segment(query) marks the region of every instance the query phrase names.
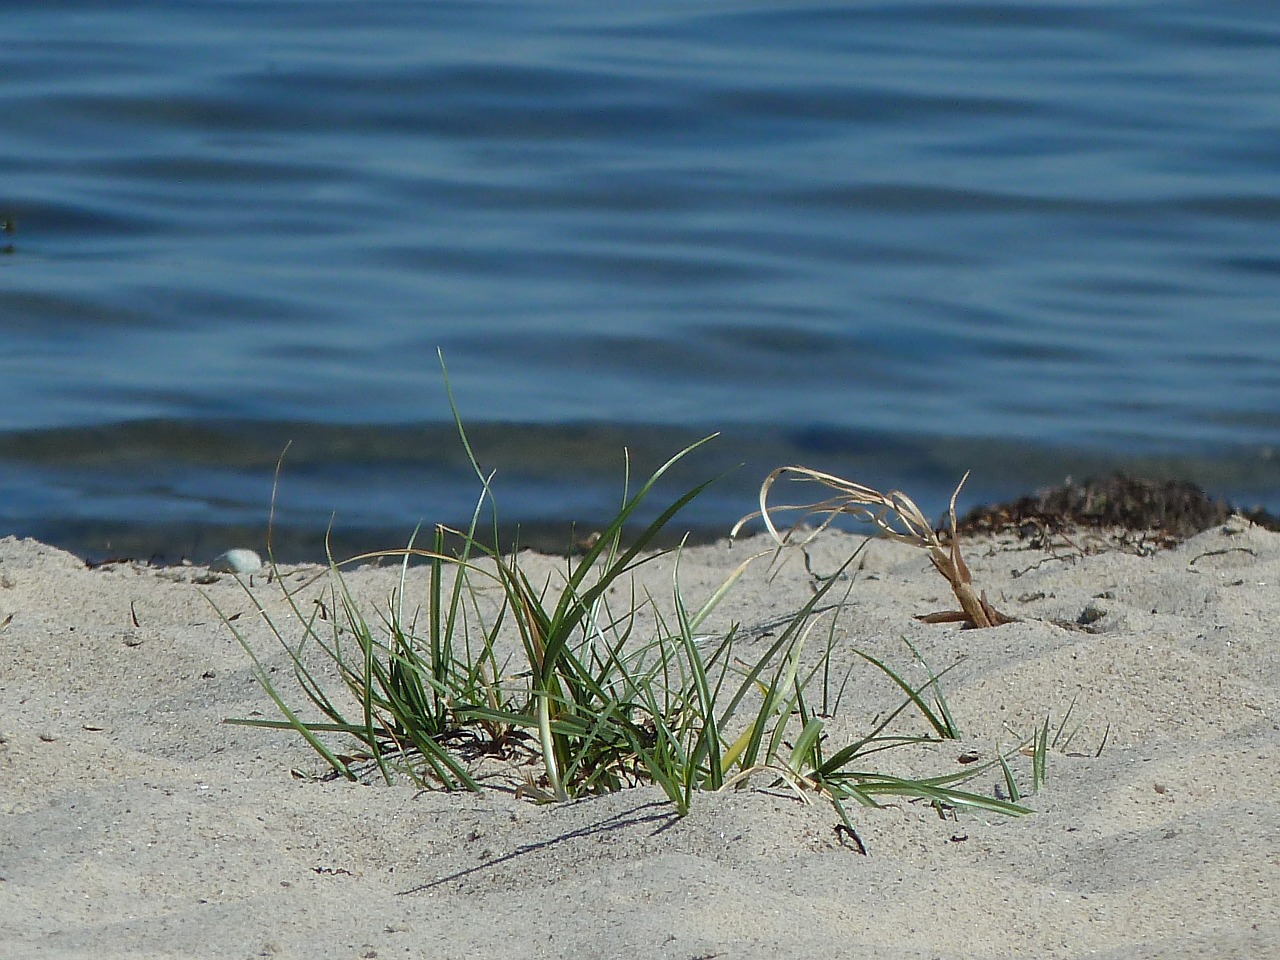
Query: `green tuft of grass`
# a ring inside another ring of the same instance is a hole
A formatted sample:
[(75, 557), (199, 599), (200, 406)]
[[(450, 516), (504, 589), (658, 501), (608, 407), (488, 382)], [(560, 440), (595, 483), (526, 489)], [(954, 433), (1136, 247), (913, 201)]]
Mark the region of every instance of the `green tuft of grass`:
[[(386, 783), (402, 776), (420, 787), (480, 791), (495, 759), (521, 776), (516, 795), (557, 802), (649, 782), (659, 787), (682, 816), (700, 792), (743, 788), (752, 783), (830, 801), (850, 836), (857, 839), (845, 803), (877, 807), (885, 795), (999, 814), (1026, 814), (1006, 758), (998, 759), (1009, 784), (1009, 801), (964, 788), (981, 770), (915, 780), (889, 776), (871, 765), (885, 751), (959, 737), (937, 673), (906, 643), (926, 679), (918, 683), (866, 651), (853, 652), (902, 694), (901, 704), (852, 741), (832, 746), (829, 731), (854, 666), (839, 678), (832, 666), (844, 600), (828, 602), (861, 548), (815, 590), (764, 648), (747, 649), (737, 625), (715, 636), (705, 626), (750, 566), (776, 550), (748, 556), (701, 603), (690, 603), (679, 580), (682, 549), (654, 550), (659, 534), (712, 482), (700, 483), (669, 502), (635, 532), (632, 525), (666, 473), (713, 437), (680, 450), (631, 492), (629, 464), (617, 513), (581, 555), (570, 555), (553, 575), (535, 575), (519, 549), (499, 550), (492, 478), (479, 466), (450, 393), (457, 431), (482, 487), (467, 530), (436, 527), (427, 546), (418, 546), (419, 531), (401, 548), (329, 563), (325, 602), (307, 604), (279, 578), (286, 614), (277, 621), (252, 592), (245, 591), (285, 655), (296, 693), (285, 693), (234, 620), (222, 617), (250, 658), (255, 675), (283, 719), (235, 718), (228, 723), (296, 731), (337, 775), (353, 780), (375, 771)], [(375, 558), (399, 561), (399, 583), (377, 615), (347, 587), (345, 568)], [(635, 571), (665, 554), (673, 557), (669, 606), (636, 588)], [(929, 732), (923, 736), (894, 733), (894, 725), (905, 712), (919, 716)], [(412, 564), (425, 565), (425, 597), (410, 605)], [(1042, 752), (1033, 770), (1033, 790), (1044, 780)], [(334, 747), (334, 736), (355, 739), (356, 749)], [(492, 541), (480, 533), (486, 516)]]

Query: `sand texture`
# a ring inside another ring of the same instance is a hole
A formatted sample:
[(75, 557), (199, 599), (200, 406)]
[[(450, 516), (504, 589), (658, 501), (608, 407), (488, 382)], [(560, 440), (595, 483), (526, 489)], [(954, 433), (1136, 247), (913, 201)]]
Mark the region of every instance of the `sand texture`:
[[(700, 797), (684, 820), (650, 787), (562, 805), (537, 805), (496, 789), (477, 796), (313, 779), (324, 765), (294, 734), (222, 724), (227, 716), (276, 715), (240, 647), (208, 602), (213, 599), (275, 665), (284, 660), (236, 578), (193, 567), (158, 569), (126, 563), (88, 569), (78, 558), (33, 541), (0, 540), (0, 957), (7, 958), (710, 958), (1272, 957), (1280, 954), (1280, 537), (1236, 519), (1152, 557), (1111, 549), (1085, 556), (981, 539), (965, 546), (976, 581), (1016, 623), (983, 631), (920, 623), (913, 617), (953, 605), (946, 586), (917, 549), (877, 540), (863, 553), (838, 629), (837, 663), (854, 667), (831, 740), (851, 736), (899, 699), (881, 676), (849, 652), (857, 646), (920, 678), (903, 638), (946, 675), (943, 686), (965, 739), (885, 758), (895, 772), (951, 773), (970, 750), (986, 758), (1074, 703), (1071, 746), (1050, 752), (1047, 782), (1024, 819), (966, 813), (944, 818), (923, 803), (850, 809), (868, 854), (841, 842), (832, 808), (767, 786)], [(710, 629), (740, 621), (748, 651), (808, 598), (812, 580), (798, 559), (751, 568)], [(761, 542), (692, 548), (680, 563), (686, 593), (699, 598)], [(834, 570), (859, 540), (832, 532), (811, 547), (813, 570)], [(372, 603), (386, 599), (397, 572), (363, 568), (348, 579)], [(662, 557), (643, 572), (659, 598), (670, 593), (671, 561)], [(249, 590), (282, 618), (279, 585), (255, 575)], [(989, 794), (1002, 779), (991, 772), (974, 785)], [(299, 585), (316, 570), (296, 568), (285, 579)]]

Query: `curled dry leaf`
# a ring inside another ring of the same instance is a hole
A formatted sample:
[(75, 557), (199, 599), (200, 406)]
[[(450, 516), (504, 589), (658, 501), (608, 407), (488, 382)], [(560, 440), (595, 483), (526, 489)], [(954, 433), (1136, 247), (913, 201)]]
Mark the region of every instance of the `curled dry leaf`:
[[(763, 481), (759, 494), (760, 509), (740, 519), (730, 533), (735, 537), (746, 523), (761, 518), (772, 538), (780, 545), (791, 544), (803, 528), (806, 543), (842, 516), (873, 524), (885, 537), (926, 550), (934, 567), (948, 582), (961, 607), (959, 611), (947, 611), (921, 616), (921, 620), (932, 623), (958, 622), (970, 627), (990, 627), (1012, 622), (1015, 618), (1005, 615), (993, 607), (984, 594), (974, 588), (970, 572), (960, 552), (956, 528), (956, 499), (968, 476), (967, 471), (953, 493), (949, 505), (950, 534), (944, 544), (913, 500), (903, 492), (895, 490), (886, 494), (869, 487), (803, 466), (784, 466), (774, 470)], [(817, 483), (835, 492), (835, 496), (806, 504), (788, 504), (769, 507), (768, 497), (775, 482), (784, 476), (797, 481)], [(784, 531), (779, 531), (772, 514), (800, 511), (800, 517)], [(819, 519), (815, 528), (803, 526), (811, 519)]]

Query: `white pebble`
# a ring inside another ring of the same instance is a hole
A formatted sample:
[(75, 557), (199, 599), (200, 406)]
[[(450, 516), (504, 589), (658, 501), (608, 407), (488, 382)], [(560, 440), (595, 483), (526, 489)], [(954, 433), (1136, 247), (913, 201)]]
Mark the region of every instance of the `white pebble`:
[(210, 569), (215, 571), (238, 574), (252, 574), (262, 569), (263, 563), (258, 553), (249, 549), (238, 548), (229, 550), (218, 557), (210, 564)]

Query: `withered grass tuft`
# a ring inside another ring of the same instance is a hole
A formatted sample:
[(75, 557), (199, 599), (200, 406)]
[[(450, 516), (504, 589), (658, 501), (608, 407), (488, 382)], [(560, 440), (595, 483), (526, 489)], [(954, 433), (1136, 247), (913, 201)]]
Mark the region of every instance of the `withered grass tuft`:
[[(762, 519), (769, 533), (781, 547), (793, 543), (799, 533), (810, 539), (829, 527), (841, 516), (872, 524), (887, 538), (926, 550), (933, 566), (947, 581), (960, 605), (960, 610), (928, 614), (918, 618), (930, 623), (957, 622), (976, 628), (998, 626), (1011, 622), (1015, 619), (1000, 612), (973, 586), (972, 577), (960, 551), (956, 527), (955, 502), (969, 473), (962, 478), (952, 495), (949, 506), (949, 534), (945, 544), (913, 500), (901, 491), (893, 490), (887, 494), (837, 476), (802, 466), (784, 466), (773, 470), (762, 483), (759, 496), (760, 509), (740, 519), (730, 535), (735, 537), (751, 520)], [(768, 498), (774, 484), (784, 477), (795, 481), (816, 483), (835, 491), (835, 496), (804, 504), (769, 505)], [(775, 523), (773, 513), (799, 512), (800, 516), (782, 533)], [(807, 522), (816, 517), (821, 521), (811, 528)]]

